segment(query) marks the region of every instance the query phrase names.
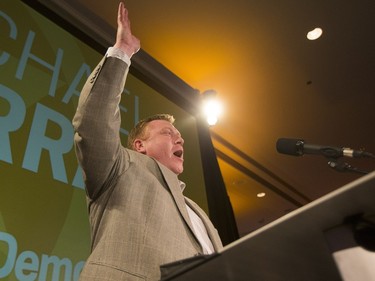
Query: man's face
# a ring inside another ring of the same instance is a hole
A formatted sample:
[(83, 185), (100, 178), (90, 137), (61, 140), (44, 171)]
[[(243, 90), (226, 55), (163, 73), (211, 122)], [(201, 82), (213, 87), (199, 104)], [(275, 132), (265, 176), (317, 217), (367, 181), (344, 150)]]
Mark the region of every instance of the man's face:
[(184, 141), (181, 136), (180, 132), (169, 122), (165, 120), (156, 120), (149, 122), (146, 128), (146, 140), (136, 140), (136, 150), (149, 156), (155, 159), (164, 165), (176, 174), (182, 173), (183, 169), (183, 145)]

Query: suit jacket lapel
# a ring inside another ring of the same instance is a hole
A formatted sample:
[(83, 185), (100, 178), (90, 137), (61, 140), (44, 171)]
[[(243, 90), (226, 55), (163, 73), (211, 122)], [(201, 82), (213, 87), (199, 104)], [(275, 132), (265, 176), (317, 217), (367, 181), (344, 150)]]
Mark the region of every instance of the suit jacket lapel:
[(178, 209), (182, 216), (192, 233), (196, 240), (198, 241), (197, 237), (196, 236), (186, 207), (185, 198), (182, 193), (181, 187), (180, 186), (180, 182), (178, 179), (176, 174), (175, 174), (163, 165), (158, 162), (157, 162), (172, 195), (174, 199)]

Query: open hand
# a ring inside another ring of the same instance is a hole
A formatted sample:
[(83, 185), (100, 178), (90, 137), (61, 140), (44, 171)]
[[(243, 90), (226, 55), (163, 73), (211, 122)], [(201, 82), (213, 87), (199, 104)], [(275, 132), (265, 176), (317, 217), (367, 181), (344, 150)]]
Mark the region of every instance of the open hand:
[(128, 12), (123, 2), (120, 2), (118, 9), (117, 23), (118, 25), (117, 29), (116, 42), (114, 47), (118, 48), (125, 52), (130, 58), (134, 54), (139, 51), (140, 47), (140, 40), (134, 36), (132, 34), (130, 25), (130, 21), (128, 17)]

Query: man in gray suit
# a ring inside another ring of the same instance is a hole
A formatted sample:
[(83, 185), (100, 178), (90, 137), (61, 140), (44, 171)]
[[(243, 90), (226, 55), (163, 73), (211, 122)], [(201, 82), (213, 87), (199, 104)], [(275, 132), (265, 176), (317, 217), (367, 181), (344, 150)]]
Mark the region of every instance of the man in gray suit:
[(73, 120), (75, 132), (74, 138), (77, 157), (83, 170), (91, 229), (92, 251), (81, 274), (81, 280), (160, 280), (160, 265), (194, 256), (214, 253), (222, 248), (219, 235), (207, 216), (197, 205), (182, 194), (184, 184), (177, 177), (183, 170), (183, 140), (180, 133), (173, 125), (173, 117), (166, 114), (155, 115), (140, 122), (129, 135), (128, 148), (123, 147), (119, 141), (120, 115), (119, 104), (129, 67), (131, 56), (139, 50), (140, 46), (139, 40), (132, 35), (126, 8), (120, 3), (118, 13), (118, 26), (115, 46), (108, 49), (107, 53), (88, 79), (81, 93), (77, 110)]

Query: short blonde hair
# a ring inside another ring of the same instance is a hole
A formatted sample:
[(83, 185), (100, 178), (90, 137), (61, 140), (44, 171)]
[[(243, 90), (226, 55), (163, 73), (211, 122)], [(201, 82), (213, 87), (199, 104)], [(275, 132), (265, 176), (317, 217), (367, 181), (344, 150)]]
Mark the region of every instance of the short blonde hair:
[(173, 124), (175, 120), (173, 116), (169, 114), (157, 114), (148, 117), (138, 122), (134, 128), (130, 131), (127, 142), (127, 147), (130, 149), (134, 150), (134, 146), (133, 145), (135, 140), (139, 138), (143, 140), (147, 138), (146, 130), (147, 126), (151, 121), (158, 120), (164, 120), (169, 122)]

